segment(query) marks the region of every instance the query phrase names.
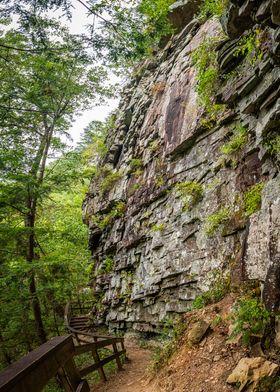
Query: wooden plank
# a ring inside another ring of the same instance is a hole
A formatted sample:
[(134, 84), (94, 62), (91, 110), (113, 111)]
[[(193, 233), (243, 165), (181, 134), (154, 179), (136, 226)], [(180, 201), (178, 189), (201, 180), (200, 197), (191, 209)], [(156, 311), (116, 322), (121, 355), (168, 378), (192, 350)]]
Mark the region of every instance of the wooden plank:
[(116, 360), (117, 366), (119, 371), (123, 370), (122, 363), (121, 365), (120, 355), (117, 347), (117, 343), (115, 341), (113, 344), (113, 349), (116, 356), (117, 354)]
[(90, 392), (90, 389), (87, 381), (85, 380), (81, 382), (76, 390), (76, 392)]
[(110, 339), (102, 340), (86, 344), (80, 345), (81, 346), (76, 346), (74, 350), (75, 350), (74, 355), (79, 355), (83, 353), (91, 351), (96, 348), (97, 349), (102, 348), (113, 345), (115, 343), (121, 342), (121, 338), (114, 338)]
[(66, 361), (63, 366), (63, 368), (67, 376), (68, 381), (72, 388), (72, 391), (75, 391), (78, 387), (81, 381), (81, 376), (74, 362), (73, 357), (72, 357)]
[(71, 335), (68, 336), (56, 337), (46, 343), (11, 365), (0, 373), (0, 392), (39, 392), (57, 372), (58, 370), (64, 364), (66, 358), (72, 357), (74, 350), (74, 345)]
[[(83, 377), (92, 372), (98, 370), (98, 367), (102, 366), (102, 367), (106, 364), (116, 359), (117, 355), (115, 354), (114, 354), (110, 356), (99, 361), (101, 362), (98, 365), (96, 364), (91, 365), (86, 368), (80, 370), (80, 373), (82, 377)], [(117, 354), (120, 355), (125, 354), (125, 351), (122, 351)]]
[(105, 372), (102, 365), (101, 364), (100, 358), (98, 352), (96, 348), (94, 348), (92, 352), (92, 355), (95, 361), (95, 365), (99, 366), (97, 367), (99, 374), (100, 378), (104, 381), (108, 380), (106, 378)]

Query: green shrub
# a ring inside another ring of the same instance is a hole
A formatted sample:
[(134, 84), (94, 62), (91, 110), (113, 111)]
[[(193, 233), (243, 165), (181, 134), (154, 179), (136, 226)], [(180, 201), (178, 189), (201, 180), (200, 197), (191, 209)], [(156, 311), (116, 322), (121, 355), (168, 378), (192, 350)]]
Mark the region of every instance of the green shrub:
[(263, 56), (263, 50), (262, 48), (263, 40), (265, 40), (264, 33), (262, 30), (256, 29), (255, 31), (251, 32), (250, 32), (245, 36), (242, 38), (235, 53), (237, 57), (241, 55), (246, 57), (251, 65), (253, 65), (257, 62), (261, 60)]
[(103, 214), (102, 216), (98, 216), (96, 215), (91, 218), (93, 223), (102, 230), (111, 225), (115, 220), (115, 219), (120, 218), (124, 215), (126, 207), (126, 204), (122, 201), (118, 201), (114, 206), (107, 214)]
[(266, 326), (268, 326), (271, 320), (271, 316), (269, 312), (263, 306), (258, 298), (244, 298), (238, 300), (233, 310), (232, 316), (234, 324), (234, 329), (231, 337), (233, 338), (241, 333), (242, 335), (243, 343), (249, 347), (252, 343), (254, 338), (260, 338), (263, 336)]
[(143, 163), (142, 159), (138, 158), (133, 158), (130, 163), (130, 169), (133, 174), (139, 169), (141, 169), (143, 167)]
[[(210, 123), (212, 124), (224, 108), (224, 106), (215, 104), (214, 98), (220, 86), (219, 77), (219, 70), (217, 60), (217, 53), (215, 49), (221, 38), (220, 36), (210, 38), (206, 36), (205, 37), (199, 46), (192, 54), (192, 61), (195, 66), (197, 73), (196, 80), (197, 78), (197, 84), (196, 89), (201, 103), (204, 107), (210, 117)], [(209, 118), (203, 121), (209, 121)]]
[(122, 173), (118, 171), (113, 172), (112, 170), (111, 172), (107, 174), (100, 184), (100, 188), (103, 195), (104, 194), (110, 191), (115, 185), (122, 177)]
[(231, 217), (231, 212), (229, 208), (227, 207), (221, 207), (217, 212), (213, 214), (208, 216), (206, 219), (205, 228), (204, 226), (205, 231), (208, 236), (213, 236), (218, 230), (223, 228), (229, 221)]
[(246, 143), (248, 139), (247, 132), (245, 128), (240, 124), (238, 124), (233, 131), (233, 134), (228, 143), (224, 144), (221, 148), (221, 152), (225, 155), (231, 155), (237, 152), (242, 149), (242, 148)]
[(224, 297), (229, 291), (230, 285), (230, 281), (229, 277), (219, 276), (217, 276), (215, 280), (211, 285), (208, 291), (205, 292), (197, 296), (194, 300), (192, 304), (192, 309), (200, 309), (210, 304), (216, 303), (222, 300)]
[(249, 191), (244, 195), (245, 209), (245, 213), (248, 217), (249, 216), (256, 212), (261, 208), (262, 196), (262, 191), (264, 187), (264, 183), (260, 182), (251, 187)]
[(182, 198), (184, 206), (183, 205), (183, 210), (189, 210), (193, 207), (203, 199), (203, 189), (202, 185), (195, 181), (186, 181), (188, 182), (184, 182), (176, 184), (176, 188), (179, 193), (181, 198)]
[(215, 16), (219, 18), (224, 12), (227, 6), (229, 1), (227, 0), (206, 0), (204, 1), (203, 1), (198, 15), (198, 19), (202, 21), (206, 21), (211, 16)]
[(106, 257), (106, 258), (102, 263), (102, 267), (99, 269), (98, 274), (105, 274), (109, 273), (113, 270), (114, 264), (114, 259), (111, 257)]
[(267, 136), (265, 142), (264, 141), (264, 146), (267, 150), (270, 155), (275, 158), (278, 159), (280, 158), (280, 135), (277, 135), (279, 134), (273, 132)]

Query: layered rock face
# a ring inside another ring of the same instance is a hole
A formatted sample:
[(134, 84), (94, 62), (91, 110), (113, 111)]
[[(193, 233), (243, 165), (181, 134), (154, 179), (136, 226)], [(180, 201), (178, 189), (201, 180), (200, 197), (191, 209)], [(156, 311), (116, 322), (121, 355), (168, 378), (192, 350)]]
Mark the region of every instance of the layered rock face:
[[(264, 282), (264, 300), (271, 310), (278, 308), (280, 295), (280, 197), (279, 154), (280, 96), (279, 1), (232, 1), (220, 22), (213, 17), (201, 25), (194, 17), (198, 2), (179, 2), (173, 6), (172, 17), (176, 21), (176, 11), (180, 17), (180, 32), (151, 60), (147, 61), (125, 89), (114, 128), (107, 137), (108, 153), (100, 161), (101, 174), (93, 179), (84, 204), (84, 218), (89, 227), (89, 239), (94, 261), (94, 286), (98, 317), (112, 328), (154, 331), (160, 322), (187, 311), (198, 294), (229, 277), (233, 285), (245, 280), (256, 280)], [(196, 91), (197, 71), (191, 55), (204, 40), (221, 36), (222, 28), (225, 32), (216, 48), (219, 67), (219, 90), (216, 97), (217, 102), (226, 106), (215, 121), (206, 114)], [(192, 7), (187, 7), (185, 27), (179, 7), (186, 7), (186, 3), (196, 4)], [(257, 48), (252, 57), (248, 43), (250, 39)]]

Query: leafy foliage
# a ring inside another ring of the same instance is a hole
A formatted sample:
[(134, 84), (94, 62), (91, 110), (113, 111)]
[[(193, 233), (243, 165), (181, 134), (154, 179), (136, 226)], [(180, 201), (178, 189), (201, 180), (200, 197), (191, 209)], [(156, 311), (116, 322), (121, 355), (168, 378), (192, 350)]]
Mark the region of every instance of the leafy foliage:
[(265, 309), (263, 305), (258, 298), (247, 298), (247, 297), (238, 300), (232, 314), (234, 325), (234, 329), (232, 337), (233, 337), (241, 333), (243, 338), (244, 345), (251, 345), (253, 337), (257, 337), (261, 338), (265, 330), (265, 328), (270, 322), (271, 316), (269, 312)]
[(215, 103), (215, 95), (220, 85), (218, 75), (217, 52), (214, 50), (221, 38), (222, 37), (215, 37), (209, 38), (205, 36), (203, 40), (199, 46), (192, 54), (192, 60), (196, 68), (197, 72), (197, 77), (196, 75), (197, 83), (196, 90), (198, 94), (199, 98), (209, 117), (207, 120), (207, 124), (208, 122), (215, 121), (218, 115), (223, 109), (223, 105), (219, 105)]
[(229, 221), (231, 216), (231, 212), (229, 208), (227, 207), (221, 207), (216, 213), (209, 215), (206, 219), (205, 227), (205, 231), (208, 236), (213, 236), (219, 229), (221, 230), (224, 226)]
[[(92, 49), (92, 57), (101, 61), (109, 62), (119, 66), (125, 67), (125, 62), (129, 65), (145, 56), (150, 55), (160, 40), (162, 36), (169, 35), (174, 31), (167, 20), (168, 8), (175, 0), (133, 0), (129, 2), (121, 2), (117, 0), (106, 1), (102, 0), (96, 0), (85, 3), (89, 13), (95, 15), (98, 21), (98, 29), (96, 29), (94, 23), (88, 27), (89, 33), (81, 37), (81, 41), (87, 47)], [(42, 24), (38, 23), (38, 19), (43, 16), (50, 10), (60, 10), (70, 19), (72, 15), (72, 2), (69, 0), (44, 0), (38, 1), (34, 0), (17, 2), (12, 3), (6, 0), (2, 0), (3, 8), (0, 16), (9, 17), (15, 15), (19, 18), (19, 22), (23, 29), (27, 30), (31, 28), (36, 28), (42, 36), (45, 32)]]
[(246, 56), (246, 57), (251, 65), (253, 65), (257, 62), (261, 60), (263, 56), (263, 50), (262, 46), (264, 37), (263, 35), (263, 31), (258, 29), (255, 30), (255, 31), (247, 33), (241, 40), (239, 43), (239, 46), (235, 54), (237, 56), (241, 56), (239, 55)]
[(237, 124), (233, 131), (233, 134), (228, 142), (221, 147), (221, 152), (226, 155), (231, 155), (236, 153), (242, 149), (246, 143), (248, 139), (247, 130), (241, 124)]
[(228, 0), (206, 0), (204, 1), (203, 1), (198, 15), (198, 19), (202, 21), (206, 21), (209, 17), (213, 16), (217, 17), (221, 17), (225, 10), (228, 4)]
[(186, 181), (188, 182), (177, 183), (176, 188), (180, 195), (183, 201), (183, 210), (186, 211), (190, 210), (193, 207), (203, 199), (203, 189), (202, 185), (195, 181)]
[(256, 212), (261, 208), (262, 196), (261, 194), (264, 187), (264, 183), (260, 182), (251, 187), (249, 191), (244, 195), (245, 207), (245, 212), (247, 216), (249, 216)]
[(36, 26), (22, 27), (21, 31), (9, 30), (2, 31), (0, 35), (0, 62), (1, 66), (0, 117), (1, 136), (0, 147), (1, 154), (0, 173), (0, 223), (1, 263), (0, 267), (1, 285), (1, 304), (0, 326), (2, 333), (0, 337), (5, 343), (1, 349), (1, 364), (8, 363), (46, 340), (48, 336), (61, 333), (64, 302), (74, 295), (83, 297), (88, 278), (88, 254), (86, 250), (87, 233), (82, 224), (80, 209), (87, 179), (84, 175), (83, 151), (69, 152), (59, 159), (53, 160), (67, 151), (65, 140), (69, 136), (67, 132), (73, 119), (80, 111), (91, 107), (101, 94), (109, 92), (104, 83), (105, 72), (101, 68), (93, 65), (77, 38), (70, 36), (66, 28), (61, 28), (57, 22), (39, 18), (40, 24)]

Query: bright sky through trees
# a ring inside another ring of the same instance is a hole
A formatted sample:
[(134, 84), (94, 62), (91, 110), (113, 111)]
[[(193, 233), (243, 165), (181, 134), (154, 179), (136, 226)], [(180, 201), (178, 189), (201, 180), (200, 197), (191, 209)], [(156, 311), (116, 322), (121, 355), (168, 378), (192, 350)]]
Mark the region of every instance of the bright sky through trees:
[[(108, 99), (107, 105), (103, 105), (98, 107), (93, 108), (92, 110), (86, 111), (80, 116), (76, 120), (73, 124), (69, 131), (73, 139), (73, 144), (77, 144), (79, 140), (84, 128), (93, 120), (102, 121), (108, 116), (110, 112), (117, 108), (120, 99)], [(93, 20), (93, 16), (88, 16), (87, 11), (77, 0), (73, 0), (73, 7), (74, 5), (72, 21), (70, 22), (65, 19), (65, 24), (69, 26), (70, 32), (74, 34), (79, 34), (86, 31), (86, 25), (90, 24)], [(116, 77), (112, 76), (112, 82), (117, 81)], [(54, 13), (52, 12), (50, 15)]]

